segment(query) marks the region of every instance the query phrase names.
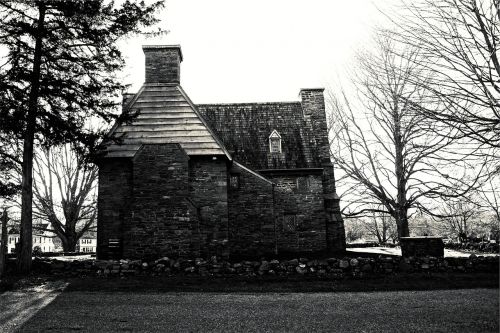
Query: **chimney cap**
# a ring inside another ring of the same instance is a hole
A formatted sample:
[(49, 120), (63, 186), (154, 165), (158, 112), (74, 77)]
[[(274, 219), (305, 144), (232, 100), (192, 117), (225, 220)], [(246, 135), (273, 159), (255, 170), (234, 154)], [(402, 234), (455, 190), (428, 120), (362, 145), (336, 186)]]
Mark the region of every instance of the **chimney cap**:
[(304, 91), (324, 91), (325, 89), (326, 88), (321, 88), (317, 87), (319, 88), (304, 88), (300, 89), (300, 93)]
[(183, 57), (180, 45), (142, 45), (143, 52), (144, 51), (149, 50), (170, 49), (177, 49), (179, 53), (180, 59), (180, 61), (183, 61)]

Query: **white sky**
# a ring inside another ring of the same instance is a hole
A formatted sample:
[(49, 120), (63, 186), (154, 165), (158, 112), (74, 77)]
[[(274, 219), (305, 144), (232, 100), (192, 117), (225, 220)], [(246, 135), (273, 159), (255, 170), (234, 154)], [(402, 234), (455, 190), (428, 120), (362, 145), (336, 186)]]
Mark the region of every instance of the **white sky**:
[(344, 70), (352, 65), (355, 51), (369, 43), (373, 26), (384, 22), (384, 17), (377, 8), (385, 7), (396, 0), (377, 1), (376, 7), (373, 0), (255, 0), (251, 1), (229, 0), (167, 0), (160, 27), (171, 31), (165, 36), (146, 40), (142, 37), (135, 37), (123, 43), (122, 49), (127, 59), (124, 82), (132, 85), (129, 92), (136, 92), (144, 81), (144, 59), (141, 44), (181, 44), (184, 60), (181, 67), (181, 85), (195, 103), (297, 101), (300, 88), (325, 87), (334, 87), (336, 82), (345, 76)]

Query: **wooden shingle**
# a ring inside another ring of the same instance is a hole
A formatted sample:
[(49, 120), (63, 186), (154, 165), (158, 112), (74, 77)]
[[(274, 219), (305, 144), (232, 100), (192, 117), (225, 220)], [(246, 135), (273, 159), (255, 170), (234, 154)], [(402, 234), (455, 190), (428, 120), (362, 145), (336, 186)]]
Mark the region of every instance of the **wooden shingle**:
[(179, 143), (188, 155), (225, 155), (230, 158), (222, 143), (218, 140), (180, 86), (176, 85), (145, 84), (127, 106), (126, 112), (137, 113), (137, 115), (130, 124), (119, 124), (112, 130), (111, 137), (120, 138), (120, 144), (111, 140), (103, 144), (105, 148), (105, 157), (133, 157), (142, 144)]

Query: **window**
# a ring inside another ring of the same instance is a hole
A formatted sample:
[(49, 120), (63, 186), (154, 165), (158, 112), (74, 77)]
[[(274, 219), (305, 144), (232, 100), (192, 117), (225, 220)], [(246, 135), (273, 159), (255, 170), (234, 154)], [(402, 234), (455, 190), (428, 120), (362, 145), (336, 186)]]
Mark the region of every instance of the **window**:
[(240, 181), (239, 176), (238, 174), (231, 174), (230, 177), (230, 185), (231, 189), (239, 189), (240, 185)]
[(269, 148), (271, 153), (280, 153), (282, 152), (281, 137), (279, 133), (275, 130), (273, 130), (273, 131), (269, 137)]
[(284, 215), (283, 224), (283, 231), (286, 232), (294, 232), (296, 231), (297, 223), (296, 215), (294, 214), (286, 214)]

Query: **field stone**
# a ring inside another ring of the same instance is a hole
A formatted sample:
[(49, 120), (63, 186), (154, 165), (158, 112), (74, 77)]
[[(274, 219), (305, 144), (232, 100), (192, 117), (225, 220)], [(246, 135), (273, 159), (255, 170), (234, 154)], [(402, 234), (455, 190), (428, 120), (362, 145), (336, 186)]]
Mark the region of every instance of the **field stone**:
[(154, 262), (154, 264), (163, 264), (164, 266), (169, 265), (170, 261), (171, 260), (167, 257), (163, 257), (159, 259)]
[(262, 261), (261, 265), (259, 267), (259, 271), (269, 271), (270, 267), (269, 262), (265, 261)]
[(306, 273), (307, 271), (307, 269), (305, 267), (297, 266), (295, 269), (297, 273), (301, 274), (302, 275)]
[(185, 269), (184, 271), (188, 273), (192, 273), (195, 272), (196, 268), (195, 270), (195, 267), (191, 266), (186, 268)]
[(97, 268), (104, 269), (106, 268), (108, 264), (107, 261), (97, 260), (96, 260), (94, 264)]
[(340, 260), (339, 265), (339, 267), (345, 269), (343, 268), (348, 268), (349, 266), (349, 262), (346, 260)]
[(411, 264), (410, 264), (405, 261), (401, 261), (399, 265), (399, 270), (402, 272), (410, 272), (412, 269), (413, 268)]
[(51, 269), (64, 269), (65, 265), (64, 262), (60, 261), (53, 261), (51, 264)]
[(372, 266), (368, 263), (364, 264), (363, 264), (360, 269), (363, 272), (371, 272), (373, 270)]
[(393, 267), (392, 261), (391, 263), (385, 262), (387, 263), (385, 263), (381, 266), (385, 269), (392, 269)]

